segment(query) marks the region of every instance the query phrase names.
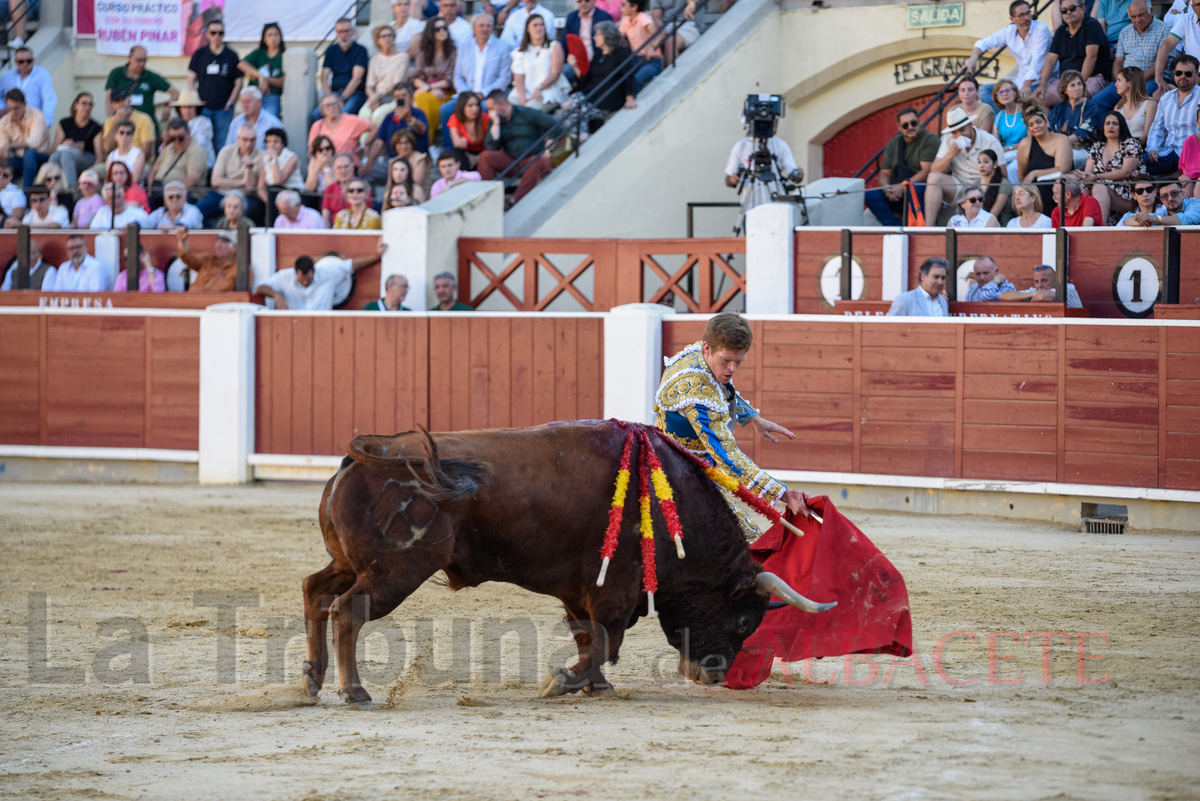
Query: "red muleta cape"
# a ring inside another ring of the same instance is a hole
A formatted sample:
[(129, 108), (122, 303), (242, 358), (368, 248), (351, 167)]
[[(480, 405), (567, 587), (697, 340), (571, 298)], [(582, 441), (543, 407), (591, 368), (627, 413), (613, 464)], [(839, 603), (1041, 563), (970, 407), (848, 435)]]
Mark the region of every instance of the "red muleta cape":
[(840, 514), (826, 495), (808, 501), (825, 522), (786, 517), (806, 533), (800, 538), (776, 524), (750, 546), (753, 557), (802, 595), (819, 602), (838, 601), (836, 608), (816, 615), (790, 606), (768, 612), (756, 632), (746, 640), (723, 684), (734, 689), (752, 688), (769, 678), (775, 657), (787, 662), (857, 653), (891, 654), (907, 658), (912, 652), (911, 618), (905, 581), (897, 569), (852, 522)]

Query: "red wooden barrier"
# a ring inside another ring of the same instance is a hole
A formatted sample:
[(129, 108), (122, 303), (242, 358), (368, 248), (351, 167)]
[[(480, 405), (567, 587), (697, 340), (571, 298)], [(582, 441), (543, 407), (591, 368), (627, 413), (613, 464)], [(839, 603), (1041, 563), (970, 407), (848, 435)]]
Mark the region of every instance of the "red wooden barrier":
[[(735, 380), (741, 392), (769, 418), (792, 429), (798, 440), (776, 444), (754, 437), (752, 428), (737, 431), (739, 443), (766, 469), (873, 473), (1200, 490), (1200, 329), (1186, 327), (984, 323), (916, 323), (794, 320), (777, 322), (753, 321), (755, 345)], [(670, 355), (701, 336), (703, 322), (671, 321), (664, 323), (664, 355)]]
[(9, 315), (0, 315), (0, 385), (0, 442), (7, 444), (175, 449), (194, 450), (198, 447), (199, 363), (199, 320), (195, 317), (71, 315)]
[(26, 306), (84, 308), (152, 308), (175, 309), (202, 309), (219, 303), (248, 302), (262, 304), (262, 297), (250, 293), (228, 292), (175, 292), (153, 293), (108, 292), (96, 293), (70, 292), (44, 292), (32, 290), (13, 290), (0, 295), (0, 302), (7, 306)]
[(600, 418), (603, 412), (603, 321), (597, 317), (546, 317), (534, 319), (480, 314), (419, 317), (384, 315), (339, 315), (295, 316), (284, 313), (257, 317), (256, 449), (257, 453), (340, 455), (354, 436), (367, 433), (386, 434), (415, 429), (419, 425), (438, 431), (535, 425), (558, 420)]
[[(948, 304), (951, 317), (1019, 317), (1042, 318), (1089, 317), (1086, 309), (1067, 309), (1063, 303), (1031, 302), (968, 302), (956, 301)], [(838, 300), (835, 305), (835, 312), (844, 316), (886, 316), (892, 302), (872, 300), (844, 301)]]

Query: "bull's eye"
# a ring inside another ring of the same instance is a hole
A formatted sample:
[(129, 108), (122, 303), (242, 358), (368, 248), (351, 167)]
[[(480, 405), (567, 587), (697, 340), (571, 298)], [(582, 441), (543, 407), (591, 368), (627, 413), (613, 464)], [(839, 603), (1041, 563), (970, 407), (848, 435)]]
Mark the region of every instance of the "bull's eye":
[(751, 623), (749, 616), (743, 615), (738, 619), (737, 626), (738, 633), (745, 633), (749, 630)]

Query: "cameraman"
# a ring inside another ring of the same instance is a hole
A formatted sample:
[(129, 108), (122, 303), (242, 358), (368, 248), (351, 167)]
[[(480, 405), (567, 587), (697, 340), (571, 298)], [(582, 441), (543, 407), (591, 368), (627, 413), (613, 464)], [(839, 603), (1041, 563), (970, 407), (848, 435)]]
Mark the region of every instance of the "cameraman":
[[(802, 182), (804, 173), (795, 163), (790, 147), (781, 139), (774, 135), (776, 128), (778, 116), (769, 114), (755, 114), (752, 98), (745, 104), (748, 112), (740, 116), (748, 135), (734, 144), (725, 170), (727, 186), (733, 188), (742, 183), (742, 214), (758, 205), (772, 201), (772, 194), (785, 195), (784, 179), (791, 183)], [(761, 176), (762, 172), (773, 173), (771, 178)]]

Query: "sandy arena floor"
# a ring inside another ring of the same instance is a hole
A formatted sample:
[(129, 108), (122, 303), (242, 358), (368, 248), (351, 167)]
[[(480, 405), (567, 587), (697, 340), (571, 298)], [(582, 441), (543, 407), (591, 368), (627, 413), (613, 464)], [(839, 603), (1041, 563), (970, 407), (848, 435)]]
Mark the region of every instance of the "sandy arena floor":
[[(364, 664), (378, 711), (356, 713), (339, 702), (331, 681), (314, 707), (297, 688), (303, 649), (299, 581), (328, 562), (315, 524), (319, 485), (278, 485), (216, 490), (196, 487), (0, 485), (0, 523), (6, 553), (0, 579), (3, 679), (0, 683), (0, 796), (19, 798), (266, 798), (277, 799), (480, 798), (776, 798), (1167, 799), (1200, 797), (1200, 672), (1194, 650), (1200, 623), (1200, 538), (1193, 536), (1085, 536), (1050, 527), (987, 520), (851, 513), (907, 578), (925, 685), (910, 663), (889, 671), (892, 657), (880, 657), (874, 682), (870, 663), (851, 664), (848, 687), (843, 659), (795, 664), (753, 692), (703, 688), (682, 681), (660, 628), (643, 620), (627, 637), (620, 664), (607, 670), (619, 693), (607, 699), (537, 699), (536, 684), (552, 661), (572, 652), (555, 602), (502, 584), (455, 593), (429, 583), (370, 635)], [(1042, 639), (997, 638), (994, 680), (989, 682), (989, 633), (1069, 633), (1052, 641), (1049, 685), (1043, 683)], [(538, 630), (536, 658), (520, 663), (515, 633), (497, 639), (511, 619), (518, 630)], [(968, 686), (953, 686), (934, 669), (938, 641), (953, 632), (975, 632), (978, 642), (959, 636), (941, 648), (943, 672)], [(1086, 640), (1085, 680), (1109, 683), (1079, 684), (1079, 632), (1106, 633)], [(212, 603), (233, 601), (242, 605), (235, 621)], [(455, 619), (461, 646), (462, 665), (451, 664)]]

